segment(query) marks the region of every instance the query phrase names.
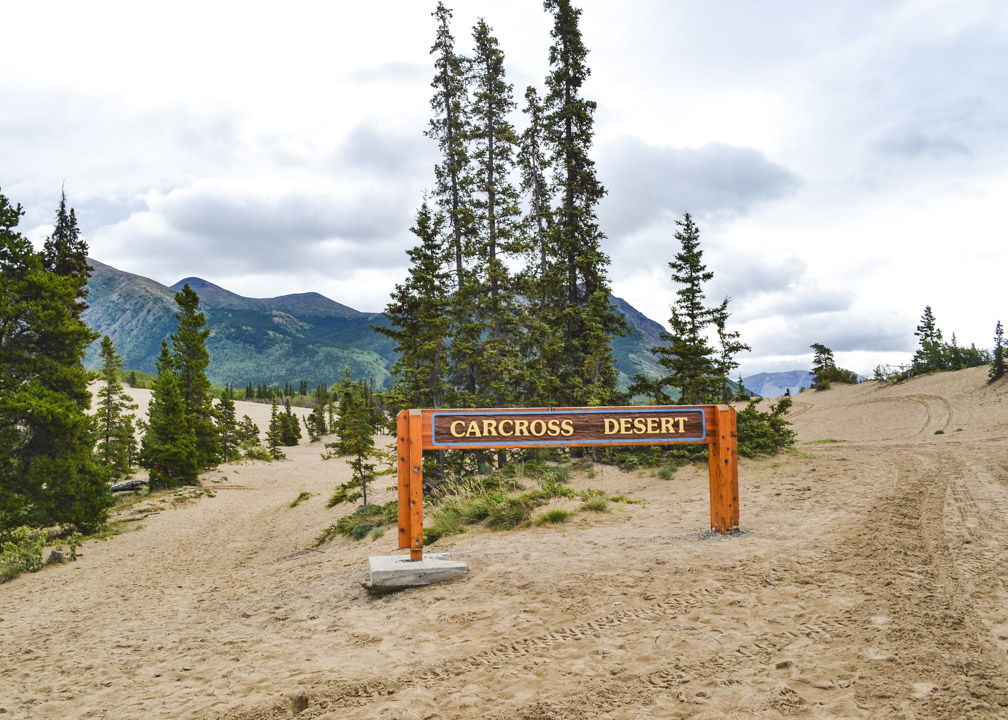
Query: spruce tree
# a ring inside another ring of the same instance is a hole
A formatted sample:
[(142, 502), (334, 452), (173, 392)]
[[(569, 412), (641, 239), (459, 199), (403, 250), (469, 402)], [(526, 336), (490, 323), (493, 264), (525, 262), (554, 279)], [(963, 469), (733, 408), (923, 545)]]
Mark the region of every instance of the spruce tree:
[(167, 341), (163, 339), (160, 353), (156, 363), (157, 371), (148, 412), (147, 429), (142, 440), (140, 452), (140, 464), (150, 471), (149, 487), (153, 490), (198, 484), (198, 458), (195, 432), (187, 420), (185, 402), (179, 387)]
[(455, 51), (455, 39), (450, 30), (451, 12), (440, 1), (433, 15), (437, 21), (436, 40), (430, 51), (434, 58), (435, 76), (431, 84), (434, 91), (431, 101), (432, 116), (426, 135), (438, 143), (441, 159), (435, 168), (435, 186), (433, 195), (439, 214), (445, 218), (444, 231), (452, 265), (452, 301), (448, 309), (452, 341), (449, 347), (450, 381), (456, 392), (456, 405), (473, 405), (477, 389), (477, 365), (483, 338), (482, 327), (477, 316), (477, 308), (482, 299), (480, 284), (474, 273), (475, 233), (471, 160), (469, 77), (469, 61)]
[(522, 222), (524, 258), (524, 266), (515, 279), (524, 301), (525, 314), (521, 322), (523, 329), (520, 345), (522, 375), (519, 394), (522, 404), (542, 404), (560, 396), (559, 381), (554, 373), (556, 362), (563, 354), (560, 318), (549, 271), (556, 254), (551, 244), (553, 220), (545, 143), (546, 128), (542, 103), (535, 88), (528, 86), (525, 94), (526, 104), (524, 109), (527, 125), (521, 136), (518, 163), (521, 175), (521, 189), (527, 208)]
[(611, 345), (612, 337), (625, 331), (625, 323), (611, 304), (607, 273), (609, 258), (600, 248), (604, 237), (597, 223), (597, 205), (606, 192), (596, 176), (595, 163), (589, 155), (592, 143), (595, 102), (584, 98), (580, 90), (591, 72), (586, 63), (587, 53), (578, 24), (581, 11), (572, 7), (568, 0), (545, 0), (544, 7), (553, 14), (552, 45), (549, 52), (550, 73), (546, 79), (547, 92), (544, 102), (544, 139), (552, 169), (555, 197), (549, 245), (554, 255), (543, 279), (545, 288), (552, 288), (551, 297), (559, 342), (549, 346), (547, 362), (556, 378), (557, 398), (543, 398), (550, 403), (575, 406), (609, 404), (616, 396), (616, 374)]
[(338, 487), (328, 503), (330, 507), (336, 504), (352, 502), (362, 498), (362, 505), (366, 507), (368, 503), (368, 484), (384, 471), (379, 470), (377, 463), (382, 457), (382, 453), (376, 449), (374, 444), (375, 426), (373, 422), (371, 404), (368, 400), (364, 382), (352, 383), (347, 387), (341, 403), (341, 432), (338, 443), (327, 444), (327, 447), (334, 448), (339, 456), (348, 456), (352, 472), (351, 479)]
[(205, 315), (198, 311), (199, 297), (188, 283), (174, 296), (180, 311), (176, 313), (177, 331), (171, 336), (173, 351), (172, 363), (178, 378), (178, 386), (184, 402), (186, 421), (196, 438), (196, 457), (199, 468), (207, 468), (216, 465), (219, 455), (219, 441), (213, 419), (211, 388), (206, 372), (209, 362), (209, 355), (205, 343), (210, 334), (207, 328)]
[(912, 362), (914, 372), (919, 373), (931, 372), (948, 369), (946, 347), (942, 341), (942, 334), (936, 323), (935, 317), (930, 306), (926, 306), (920, 322), (916, 329), (915, 334), (919, 340), (919, 347), (915, 354)]
[(271, 404), (271, 413), (270, 422), (266, 434), (267, 447), (274, 460), (278, 460), (286, 457), (280, 447), (283, 443), (284, 424), (278, 411), (278, 406), (275, 396)]
[[(451, 305), (449, 256), (440, 239), (445, 218), (433, 213), (425, 201), (417, 214), (416, 224), (411, 230), (418, 240), (418, 245), (407, 252), (411, 263), (408, 276), (403, 284), (397, 284), (385, 311), (390, 326), (372, 325), (372, 329), (394, 340), (397, 357), (391, 369), (396, 379), (395, 390), (402, 407), (423, 407), (440, 408), (452, 402), (448, 377), (451, 321), (448, 312)], [(346, 370), (339, 392), (341, 399), (346, 393), (350, 376)]]
[(81, 238), (74, 209), (67, 207), (65, 190), (63, 191), (57, 212), (55, 226), (53, 232), (44, 242), (42, 253), (43, 266), (46, 270), (63, 277), (83, 278), (83, 283), (79, 283), (73, 308), (75, 316), (79, 318), (88, 307), (85, 301), (88, 294), (87, 280), (95, 269), (87, 263), (87, 243)]
[(710, 402), (718, 397), (724, 387), (719, 367), (725, 365), (724, 359), (719, 359), (707, 336), (708, 330), (724, 322), (727, 316), (727, 300), (718, 307), (706, 307), (703, 286), (713, 278), (713, 271), (708, 270), (703, 262), (703, 252), (699, 243), (700, 232), (689, 213), (685, 213), (683, 220), (675, 222), (679, 227), (674, 236), (680, 242), (680, 250), (669, 264), (672, 280), (678, 287), (669, 322), (671, 332), (662, 331), (658, 337), (666, 344), (650, 348), (658, 363), (669, 372), (656, 381), (637, 375), (630, 391), (650, 396), (656, 404), (670, 404), (674, 399), (670, 391), (673, 387), (679, 390), (678, 401), (684, 404), (700, 404)]
[(224, 390), (217, 405), (214, 409), (214, 414), (220, 446), (220, 456), (224, 462), (228, 462), (237, 456), (239, 440), (235, 405), (231, 396), (232, 392)]
[(479, 20), (473, 31), (475, 50), (470, 66), (470, 83), (474, 92), (469, 119), (473, 161), (474, 253), (477, 263), (473, 271), (480, 288), (480, 301), (474, 306), (482, 342), (475, 361), (477, 405), (502, 407), (513, 404), (517, 398), (519, 367), (520, 304), (517, 288), (505, 259), (521, 257), (522, 251), (520, 225), (519, 195), (511, 180), (515, 167), (518, 137), (508, 118), (515, 107), (512, 86), (506, 81), (503, 52), (485, 21)]
[(102, 366), (100, 373), (103, 384), (98, 390), (98, 408), (97, 412), (98, 430), (97, 459), (99, 464), (107, 469), (115, 479), (131, 475), (131, 448), (135, 445), (134, 428), (130, 411), (137, 408), (131, 397), (127, 395), (119, 378), (122, 367), (121, 357), (117, 354), (110, 337), (106, 335), (102, 338), (101, 345)]
[(431, 101), (433, 115), (425, 135), (437, 141), (442, 160), (435, 168), (436, 189), (435, 196), (447, 219), (448, 242), (455, 267), (456, 284), (461, 287), (466, 273), (465, 258), (469, 255), (472, 232), (471, 179), (469, 168), (467, 61), (455, 51), (455, 41), (450, 29), (451, 12), (440, 0), (433, 15), (437, 21), (436, 40), (430, 51), (435, 59), (435, 77), (431, 84), (435, 91)]
[(1006, 371), (1005, 350), (1005, 346), (1003, 328), (1000, 320), (998, 320), (995, 329), (995, 334), (994, 338), (995, 342), (992, 356), (991, 367), (989, 373), (989, 378), (990, 382), (994, 382), (1004, 376)]
[(818, 390), (823, 390), (831, 387), (831, 380), (836, 368), (833, 354), (831, 349), (819, 343), (813, 343), (810, 347), (814, 350), (813, 366), (810, 373), (813, 377), (811, 387)]
[(281, 444), (285, 446), (290, 447), (298, 445), (301, 437), (300, 423), (296, 415), (293, 414), (289, 399), (285, 399), (284, 404), (285, 409), (280, 418), (282, 428), (281, 433), (282, 437)]
[(23, 211), (0, 193), (0, 447), (0, 529), (25, 524), (40, 526), (71, 524), (84, 531), (94, 530), (104, 521), (112, 501), (104, 472), (94, 463), (94, 421), (86, 414), (91, 402), (83, 360), (87, 345), (97, 336), (81, 322), (79, 302), (88, 279), (87, 268), (57, 267), (32, 249), (31, 244), (16, 229)]

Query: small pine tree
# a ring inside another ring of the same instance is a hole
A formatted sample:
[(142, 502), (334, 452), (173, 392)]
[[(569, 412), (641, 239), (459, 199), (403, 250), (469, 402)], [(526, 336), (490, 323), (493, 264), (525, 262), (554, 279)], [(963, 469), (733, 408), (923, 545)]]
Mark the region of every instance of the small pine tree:
[(832, 382), (838, 382), (852, 384), (859, 382), (857, 373), (836, 366), (831, 349), (818, 343), (809, 346), (814, 350), (813, 369), (810, 373), (813, 377), (811, 388), (818, 390), (824, 390), (831, 387)]
[(166, 340), (162, 342), (161, 352), (156, 363), (158, 372), (155, 380), (148, 412), (147, 430), (142, 441), (140, 453), (140, 464), (150, 470), (149, 486), (152, 490), (198, 484), (198, 463), (195, 433), (187, 421), (185, 405), (173, 367)]
[(301, 433), (299, 421), (292, 411), (289, 399), (285, 399), (284, 404), (285, 408), (284, 412), (280, 415), (281, 433), (281, 444), (288, 447), (297, 446), (301, 438)]
[(285, 456), (280, 447), (283, 443), (283, 424), (278, 409), (278, 405), (274, 396), (272, 402), (270, 423), (266, 433), (267, 447), (270, 453), (275, 460), (281, 459)]
[(217, 425), (217, 432), (220, 443), (220, 453), (225, 463), (236, 457), (238, 446), (238, 428), (236, 418), (236, 409), (230, 392), (224, 390), (214, 413)]
[(98, 430), (97, 460), (99, 464), (107, 469), (113, 479), (128, 476), (131, 472), (131, 448), (135, 447), (134, 426), (131, 415), (127, 411), (137, 409), (131, 397), (126, 394), (119, 377), (122, 365), (121, 357), (116, 353), (110, 337), (106, 335), (101, 340), (101, 357), (103, 362), (100, 374), (104, 384), (98, 391), (98, 408), (97, 412)]
[(915, 354), (912, 363), (914, 373), (925, 373), (946, 370), (949, 366), (947, 346), (943, 343), (941, 330), (937, 327), (936, 320), (930, 306), (926, 306), (920, 322), (916, 329), (915, 334), (919, 339), (919, 347)]
[(374, 444), (375, 426), (363, 383), (354, 383), (345, 396), (345, 401), (341, 403), (342, 433), (338, 443), (331, 443), (326, 446), (335, 449), (340, 456), (348, 456), (352, 472), (351, 479), (338, 487), (329, 501), (330, 507), (339, 503), (350, 503), (362, 498), (362, 506), (368, 506), (368, 484), (381, 474), (388, 472), (388, 468), (379, 469), (378, 462), (384, 458), (383, 453), (376, 449)]
[(832, 351), (830, 348), (818, 343), (814, 343), (810, 347), (814, 350), (813, 369), (809, 373), (813, 376), (811, 388), (819, 390), (824, 390), (830, 388), (831, 384), (830, 379), (832, 372), (836, 367)]
[(995, 328), (995, 341), (989, 375), (990, 382), (994, 382), (1004, 376), (1006, 371), (1005, 348), (1003, 328), (999, 319)]

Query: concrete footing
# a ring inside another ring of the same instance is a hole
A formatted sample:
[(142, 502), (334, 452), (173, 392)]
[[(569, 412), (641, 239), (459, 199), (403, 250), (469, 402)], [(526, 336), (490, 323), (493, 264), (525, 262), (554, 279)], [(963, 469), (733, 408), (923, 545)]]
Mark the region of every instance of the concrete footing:
[(408, 556), (403, 555), (389, 556), (373, 556), (369, 558), (370, 582), (362, 583), (369, 592), (380, 594), (437, 583), (456, 578), (468, 572), (468, 566), (464, 562), (445, 559), (445, 554), (424, 553), (424, 559), (417, 561), (410, 561)]

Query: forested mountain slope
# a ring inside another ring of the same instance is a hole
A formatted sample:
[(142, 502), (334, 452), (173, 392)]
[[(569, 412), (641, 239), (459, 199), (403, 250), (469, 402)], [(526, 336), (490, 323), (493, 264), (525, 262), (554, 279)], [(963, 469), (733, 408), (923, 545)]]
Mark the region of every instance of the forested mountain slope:
[[(118, 270), (91, 258), (95, 270), (89, 282), (89, 308), (84, 315), (85, 322), (101, 334), (110, 336), (126, 368), (152, 372), (161, 342), (176, 329), (174, 293), (188, 283), (199, 296), (211, 335), (206, 343), (211, 358), (207, 376), (216, 384), (232, 383), (237, 387), (261, 383), (282, 385), (286, 382), (308, 381), (309, 387), (338, 381), (347, 366), (353, 378), (374, 378), (379, 387), (390, 380), (389, 370), (396, 357), (392, 342), (369, 326), (387, 322), (383, 314), (358, 311), (313, 292), (270, 298), (245, 298), (199, 278), (190, 277), (168, 287), (147, 278)], [(661, 326), (615, 296), (612, 300), (631, 328), (627, 336), (614, 339), (614, 353), (623, 386), (634, 373), (656, 374), (659, 370), (648, 348), (657, 343)], [(97, 340), (86, 357), (89, 368), (98, 366)]]

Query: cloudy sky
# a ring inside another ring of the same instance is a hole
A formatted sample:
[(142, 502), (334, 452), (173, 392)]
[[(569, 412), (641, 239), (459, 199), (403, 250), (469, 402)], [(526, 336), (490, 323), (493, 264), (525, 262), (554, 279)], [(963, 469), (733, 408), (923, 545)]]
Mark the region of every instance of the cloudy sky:
[[(813, 341), (832, 347), (839, 364), (870, 375), (876, 364), (907, 362), (916, 344), (913, 330), (928, 304), (947, 338), (990, 348), (997, 319), (1008, 321), (1008, 220), (1008, 4), (1000, 0), (790, 1), (582, 0), (582, 29), (592, 72), (584, 94), (598, 103), (594, 157), (608, 194), (599, 209), (614, 292), (663, 324), (674, 296), (667, 265), (677, 251), (674, 220), (689, 210), (699, 223), (706, 264), (716, 275), (707, 292), (711, 302), (730, 295), (733, 324), (754, 351), (741, 357), (743, 374), (809, 367)], [(63, 186), (96, 260), (169, 284), (195, 275), (244, 295), (260, 298), (313, 290), (360, 310), (379, 311), (405, 273), (411, 222), (439, 158), (424, 133), (430, 114), (434, 1), (242, 3), (238, 2), (3, 2), (4, 36), (0, 48), (0, 190), (27, 210), (20, 229), (39, 244), (49, 232)], [(519, 100), (527, 85), (544, 86), (551, 23), (538, 0), (455, 0), (453, 28), (459, 50), (469, 52), (474, 21), (482, 16), (495, 29)]]

